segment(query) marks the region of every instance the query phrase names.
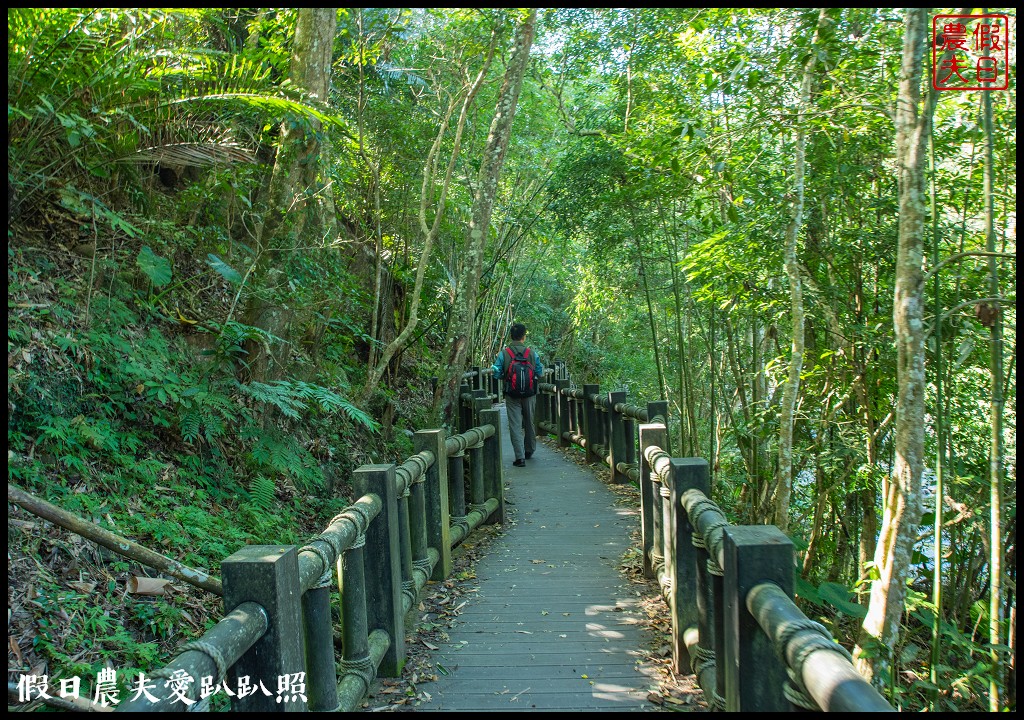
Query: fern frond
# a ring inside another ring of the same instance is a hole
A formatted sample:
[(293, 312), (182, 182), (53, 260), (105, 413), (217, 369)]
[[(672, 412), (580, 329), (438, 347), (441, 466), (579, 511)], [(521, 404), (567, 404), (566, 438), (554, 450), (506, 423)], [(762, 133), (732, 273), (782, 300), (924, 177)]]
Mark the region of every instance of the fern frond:
[(187, 410), (180, 419), (180, 427), (183, 440), (188, 443), (192, 443), (198, 439), (202, 424), (202, 417), (199, 409), (194, 407)]
[(320, 409), (327, 413), (341, 412), (348, 418), (370, 431), (376, 431), (380, 426), (373, 420), (371, 416), (353, 404), (342, 395), (328, 388), (318, 384), (295, 381), (292, 384), (297, 394), (305, 400), (314, 401)]
[(347, 400), (343, 398), (341, 400), (341, 411), (352, 421), (372, 432), (376, 432), (380, 426), (370, 415)]
[(306, 409), (306, 405), (287, 381), (275, 381), (271, 383), (253, 381), (244, 385), (238, 385), (242, 392), (258, 402), (274, 405), (287, 417), (298, 420), (301, 411)]
[(225, 425), (219, 417), (209, 416), (204, 423), (204, 435), (208, 443), (212, 444), (215, 439), (225, 434)]
[(254, 154), (236, 143), (179, 143), (175, 144), (143, 148), (130, 158), (125, 159), (131, 162), (155, 162), (160, 164), (196, 167), (204, 167), (237, 163), (256, 163), (257, 159)]
[(253, 479), (249, 489), (249, 495), (253, 505), (262, 510), (267, 511), (273, 508), (276, 502), (276, 486), (273, 480), (261, 475)]
[(272, 116), (279, 116), (285, 113), (298, 115), (318, 119), (322, 124), (334, 126), (342, 130), (347, 130), (347, 124), (341, 116), (323, 112), (310, 104), (280, 96), (247, 92), (226, 92), (187, 97), (168, 101), (166, 105), (170, 107), (186, 105), (223, 104), (240, 109), (252, 108)]

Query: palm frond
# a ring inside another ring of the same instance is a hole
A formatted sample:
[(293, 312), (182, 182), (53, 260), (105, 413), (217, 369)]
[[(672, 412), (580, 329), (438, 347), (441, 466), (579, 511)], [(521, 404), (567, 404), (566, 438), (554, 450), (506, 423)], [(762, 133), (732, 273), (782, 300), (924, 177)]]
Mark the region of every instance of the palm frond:
[(223, 143), (210, 142), (202, 143), (191, 143), (185, 142), (154, 146), (142, 149), (130, 156), (119, 159), (118, 162), (141, 163), (159, 163), (165, 165), (171, 165), (191, 167), (204, 167), (235, 163), (257, 163), (257, 158), (253, 153), (236, 143), (227, 142)]

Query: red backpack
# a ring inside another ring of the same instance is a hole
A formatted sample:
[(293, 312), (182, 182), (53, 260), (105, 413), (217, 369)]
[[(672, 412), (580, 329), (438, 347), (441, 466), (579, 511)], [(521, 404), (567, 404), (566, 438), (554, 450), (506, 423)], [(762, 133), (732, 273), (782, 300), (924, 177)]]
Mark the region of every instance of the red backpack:
[(509, 356), (506, 364), (504, 390), (505, 395), (515, 398), (523, 398), (535, 395), (537, 391), (537, 384), (535, 374), (535, 365), (530, 348), (526, 348), (520, 353), (509, 347), (505, 349)]

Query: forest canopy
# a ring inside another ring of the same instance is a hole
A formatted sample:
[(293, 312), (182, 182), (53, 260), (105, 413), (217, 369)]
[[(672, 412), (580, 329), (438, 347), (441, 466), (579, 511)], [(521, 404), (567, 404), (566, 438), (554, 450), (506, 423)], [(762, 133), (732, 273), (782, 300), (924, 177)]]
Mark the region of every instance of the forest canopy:
[[(130, 9), (13, 8), (8, 25), (8, 481), (206, 568), (267, 531), (287, 542), (309, 529), (293, 522), (299, 508), (327, 518), (350, 498), (353, 468), (411, 452), (413, 430), (452, 425), (464, 371), (491, 364), (513, 322), (525, 323), (542, 358), (564, 360), (575, 381), (628, 392), (631, 400), (668, 400), (672, 455), (708, 458), (716, 500), (737, 523), (776, 524), (800, 547), (797, 585), (801, 604), (852, 650), (862, 673), (903, 709), (996, 710), (1015, 707), (1016, 255), (1016, 19), (1012, 10), (582, 8)], [(149, 667), (170, 637), (190, 628), (171, 598), (156, 615), (133, 620), (143, 639), (70, 647), (63, 631), (38, 629), (45, 602), (33, 600), (33, 659), (74, 670), (101, 666), (117, 646), (132, 666)], [(53, 577), (33, 584), (59, 597)]]

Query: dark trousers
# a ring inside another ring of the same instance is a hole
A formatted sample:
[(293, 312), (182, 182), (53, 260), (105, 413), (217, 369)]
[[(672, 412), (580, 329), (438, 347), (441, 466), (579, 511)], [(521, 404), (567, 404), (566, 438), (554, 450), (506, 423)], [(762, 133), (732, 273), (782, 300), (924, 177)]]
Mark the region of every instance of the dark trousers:
[(516, 460), (523, 460), (527, 454), (533, 454), (536, 446), (534, 416), (536, 401), (536, 396), (524, 398), (517, 398), (506, 396), (505, 400), (511, 441)]

